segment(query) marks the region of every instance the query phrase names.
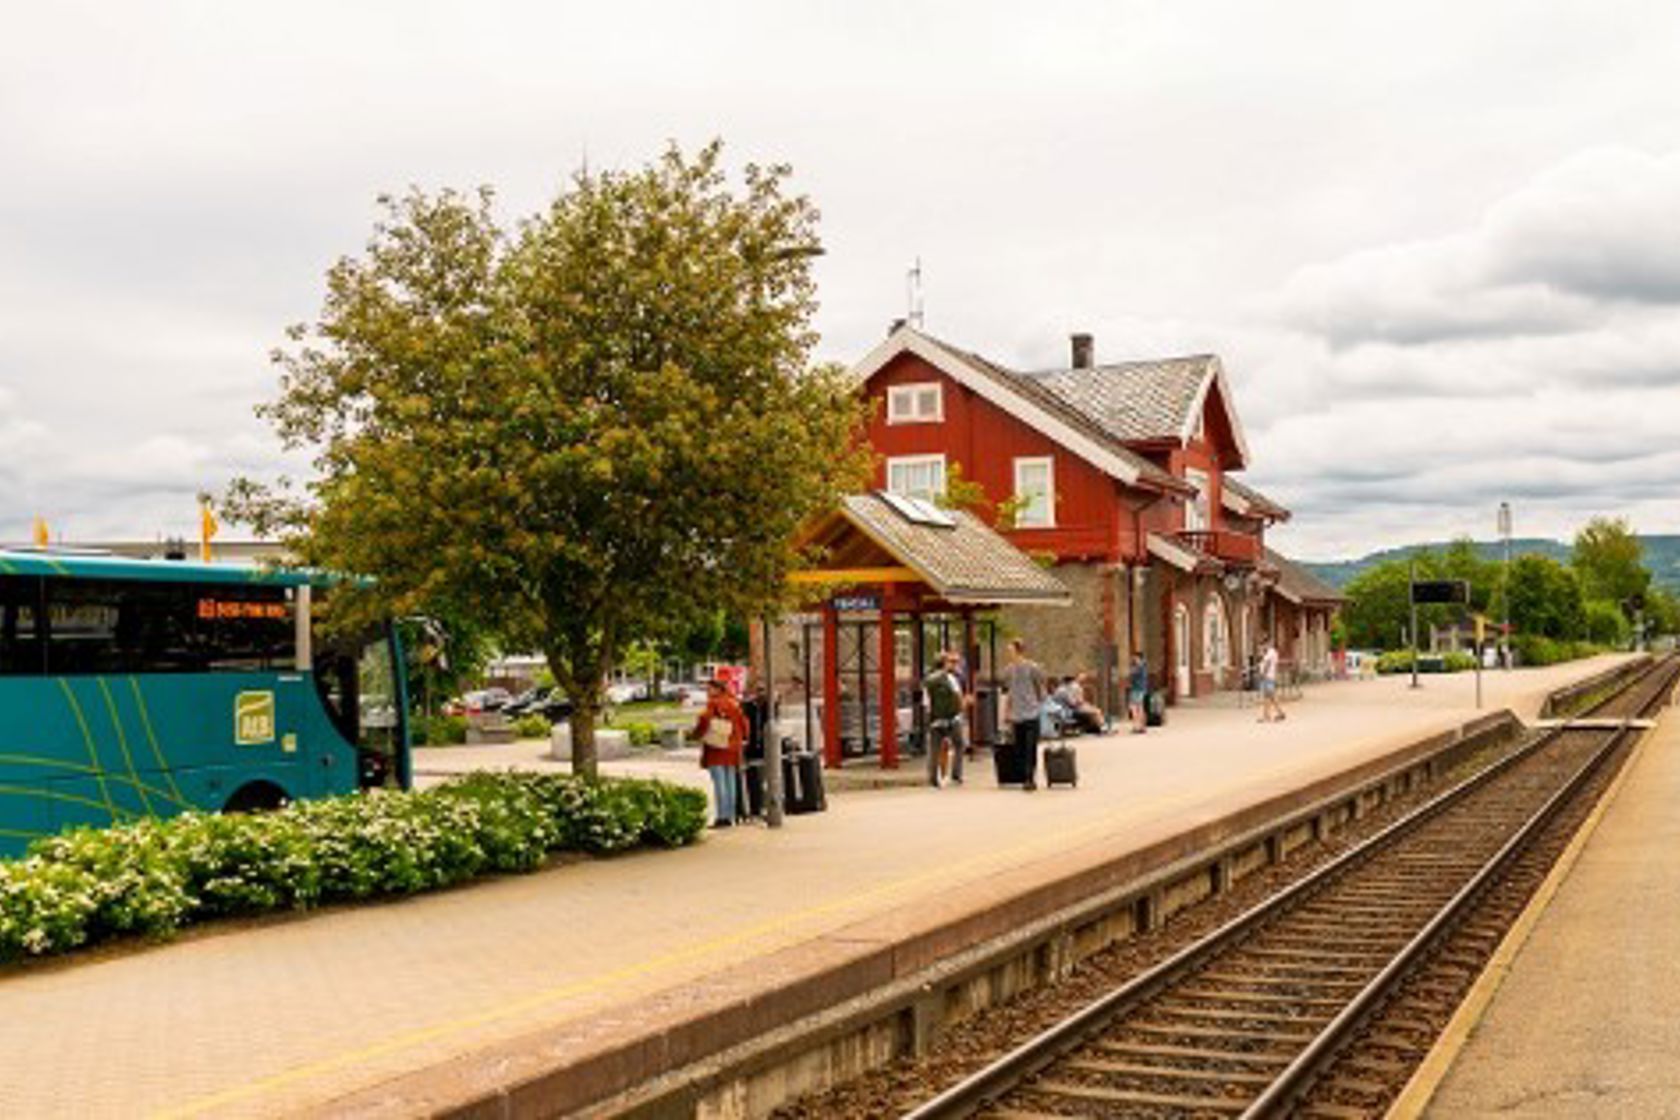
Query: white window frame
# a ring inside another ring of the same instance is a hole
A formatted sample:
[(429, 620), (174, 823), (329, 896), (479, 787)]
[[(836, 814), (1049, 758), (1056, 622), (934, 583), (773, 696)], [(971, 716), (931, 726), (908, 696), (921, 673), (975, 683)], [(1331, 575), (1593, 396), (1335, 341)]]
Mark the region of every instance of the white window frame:
[(1023, 469), (1041, 467), (1045, 470), (1044, 506), (1042, 519), (1029, 519), (1031, 507), (1022, 507), (1017, 514), (1014, 527), (1018, 529), (1052, 529), (1056, 527), (1056, 503), (1055, 464), (1053, 456), (1035, 456), (1031, 457), (1018, 457), (1013, 460), (1013, 494), (1018, 499), (1024, 495)]
[[(906, 496), (933, 500), (944, 493), (948, 476), (946, 458), (943, 454), (904, 455), (886, 459), (886, 487), (890, 492), (902, 494)], [(930, 492), (914, 491), (903, 489), (896, 485), (894, 477), (895, 469), (904, 469), (929, 466), (937, 464), (937, 488)]]
[[(894, 425), (943, 422), (943, 384), (936, 381), (893, 385), (887, 386), (887, 424)], [(934, 395), (934, 407), (932, 414), (923, 414), (920, 409), (922, 394), (931, 390)]]
[(1231, 664), (1231, 635), (1229, 614), (1220, 598), (1215, 596), (1205, 604), (1203, 612), (1203, 671), (1213, 672), (1228, 668)]
[(1208, 472), (1193, 468), (1185, 470), (1186, 480), (1197, 489), (1197, 495), (1185, 501), (1184, 512), (1184, 527), (1187, 532), (1212, 530), (1211, 491), (1211, 478)]

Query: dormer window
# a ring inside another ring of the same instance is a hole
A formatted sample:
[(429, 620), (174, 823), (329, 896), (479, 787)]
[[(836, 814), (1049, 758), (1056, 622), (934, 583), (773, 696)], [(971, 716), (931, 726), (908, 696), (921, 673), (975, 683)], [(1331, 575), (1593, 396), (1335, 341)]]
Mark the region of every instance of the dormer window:
[(887, 423), (892, 424), (939, 423), (943, 421), (943, 402), (942, 385), (937, 382), (929, 382), (889, 386), (887, 393)]

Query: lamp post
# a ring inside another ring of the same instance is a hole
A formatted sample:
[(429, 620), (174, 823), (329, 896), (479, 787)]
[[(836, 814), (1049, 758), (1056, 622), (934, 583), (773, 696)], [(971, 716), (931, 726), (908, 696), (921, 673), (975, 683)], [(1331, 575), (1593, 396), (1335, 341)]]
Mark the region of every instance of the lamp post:
[(1503, 549), (1503, 563), (1502, 626), (1500, 647), (1502, 664), (1505, 669), (1511, 668), (1511, 660), (1509, 647), (1510, 635), (1509, 577), (1512, 521), (1510, 503), (1503, 500), (1498, 507), (1497, 528), (1502, 539)]
[[(766, 771), (764, 779), (766, 825), (776, 830), (783, 826), (785, 792), (783, 782), (783, 762), (781, 740), (776, 720), (776, 697), (772, 651), (774, 634), (771, 617), (768, 613), (762, 618), (764, 683), (766, 696), (764, 760)], [(819, 243), (774, 248), (768, 255), (768, 259), (777, 262), (801, 259), (808, 260), (825, 255), (826, 251)], [(809, 706), (809, 678), (806, 680), (806, 701)]]

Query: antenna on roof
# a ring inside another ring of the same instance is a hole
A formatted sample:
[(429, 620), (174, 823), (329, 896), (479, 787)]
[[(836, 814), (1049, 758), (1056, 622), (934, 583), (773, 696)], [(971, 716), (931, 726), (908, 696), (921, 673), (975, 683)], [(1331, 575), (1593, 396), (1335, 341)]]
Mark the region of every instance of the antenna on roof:
[(913, 266), (907, 273), (907, 320), (910, 326), (918, 330), (922, 330), (924, 323), (924, 312), (922, 282), (922, 264), (918, 255)]

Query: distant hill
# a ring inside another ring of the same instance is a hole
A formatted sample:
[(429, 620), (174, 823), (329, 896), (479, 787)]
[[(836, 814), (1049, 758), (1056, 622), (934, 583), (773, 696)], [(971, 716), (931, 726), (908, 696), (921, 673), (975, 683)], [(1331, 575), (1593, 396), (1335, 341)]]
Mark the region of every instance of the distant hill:
[[(1402, 559), (1417, 549), (1442, 550), (1451, 542), (1437, 542), (1423, 545), (1402, 546), (1375, 552), (1355, 560), (1319, 562), (1303, 561), (1303, 565), (1318, 576), (1339, 589), (1370, 567), (1389, 560)], [(1680, 535), (1645, 535), (1640, 538), (1644, 551), (1644, 563), (1652, 572), (1655, 583), (1673, 593), (1680, 594)], [(1512, 538), (1510, 554), (1540, 553), (1567, 563), (1572, 550), (1567, 543), (1543, 538)], [(1503, 556), (1503, 545), (1497, 541), (1478, 542), (1474, 543), (1479, 553), (1488, 558), (1497, 560)]]

